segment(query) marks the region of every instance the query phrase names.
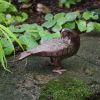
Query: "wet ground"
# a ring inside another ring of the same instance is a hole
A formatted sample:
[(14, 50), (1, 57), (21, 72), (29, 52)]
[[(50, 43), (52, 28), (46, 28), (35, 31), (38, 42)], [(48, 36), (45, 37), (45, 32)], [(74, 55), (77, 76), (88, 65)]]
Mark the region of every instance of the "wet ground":
[[(9, 63), (10, 68), (11, 66), (12, 73), (5, 72), (4, 70), (0, 70), (0, 100), (38, 100), (39, 95), (41, 87), (43, 87), (48, 81), (52, 79), (59, 78), (60, 76), (60, 75), (52, 73), (51, 70), (52, 69), (48, 64), (49, 59), (48, 58), (36, 57), (30, 57), (28, 58), (23, 60), (19, 62), (17, 62)], [(67, 75), (65, 76), (71, 76), (80, 79), (84, 80), (89, 86), (94, 93), (96, 93), (100, 92), (100, 33), (90, 33), (86, 34), (82, 34), (81, 37), (81, 46), (77, 55), (70, 58), (62, 61), (62, 65), (68, 70), (61, 76)], [(8, 59), (11, 60), (12, 60), (12, 58)], [(96, 99), (99, 100), (100, 100), (100, 99)], [(91, 100), (93, 100), (92, 98)], [(96, 100), (95, 98), (94, 100)]]

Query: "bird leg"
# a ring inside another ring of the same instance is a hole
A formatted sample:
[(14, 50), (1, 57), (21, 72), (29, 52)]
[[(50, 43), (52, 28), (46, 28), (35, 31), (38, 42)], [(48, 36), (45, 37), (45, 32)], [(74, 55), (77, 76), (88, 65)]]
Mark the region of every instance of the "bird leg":
[(67, 70), (63, 69), (62, 70), (60, 58), (58, 57), (52, 57), (51, 59), (51, 63), (54, 67), (55, 65), (55, 69), (54, 69), (51, 71), (59, 74), (61, 74), (65, 71)]

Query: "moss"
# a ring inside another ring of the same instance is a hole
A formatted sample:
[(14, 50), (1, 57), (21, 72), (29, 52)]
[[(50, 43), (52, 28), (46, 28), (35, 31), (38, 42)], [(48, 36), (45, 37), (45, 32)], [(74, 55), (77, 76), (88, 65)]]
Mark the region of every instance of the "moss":
[(41, 91), (41, 94), (39, 100), (86, 100), (87, 97), (91, 95), (91, 92), (86, 84), (81, 80), (79, 80), (71, 78), (66, 77), (66, 78), (61, 77), (60, 79), (54, 80), (49, 81), (46, 85)]

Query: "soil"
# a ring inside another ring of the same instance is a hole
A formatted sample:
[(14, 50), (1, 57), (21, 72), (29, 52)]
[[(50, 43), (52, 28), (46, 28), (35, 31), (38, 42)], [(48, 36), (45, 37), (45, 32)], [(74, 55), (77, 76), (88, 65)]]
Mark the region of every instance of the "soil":
[[(61, 7), (59, 7), (58, 2), (58, 0), (33, 0), (32, 2), (32, 0), (29, 2), (33, 4), (32, 5), (29, 9), (27, 9), (28, 14), (29, 13), (30, 18), (28, 19), (28, 23), (32, 23), (35, 22), (39, 24), (43, 23), (44, 19), (44, 15), (46, 15), (41, 13), (40, 15), (36, 10), (38, 2), (39, 3), (40, 3), (48, 7), (49, 9), (50, 7), (51, 13), (56, 14), (54, 13), (65, 12), (76, 11), (77, 10), (82, 12), (86, 10), (92, 10), (96, 9), (100, 7), (100, 0), (82, 0), (82, 2), (81, 3), (77, 3), (77, 5), (72, 5), (71, 8)], [(22, 10), (24, 10), (23, 8)], [(26, 12), (26, 9), (25, 10)]]

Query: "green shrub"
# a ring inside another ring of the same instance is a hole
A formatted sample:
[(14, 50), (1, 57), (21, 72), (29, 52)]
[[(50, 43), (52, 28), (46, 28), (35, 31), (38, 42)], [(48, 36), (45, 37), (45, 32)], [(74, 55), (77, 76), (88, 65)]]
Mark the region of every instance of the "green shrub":
[(12, 4), (9, 2), (5, 0), (0, 0), (0, 24), (11, 25), (9, 24), (14, 24), (18, 23), (23, 22), (28, 18), (28, 15), (24, 12), (18, 12), (17, 8)]
[(48, 29), (50, 29), (54, 32), (58, 32), (63, 28), (75, 29), (80, 31), (81, 32), (90, 32), (94, 30), (96, 30), (100, 31), (100, 23), (92, 22), (91, 19), (93, 20), (97, 20), (99, 17), (97, 16), (99, 15), (94, 12), (88, 11), (86, 11), (82, 13), (78, 11), (74, 11), (76, 12), (62, 13), (58, 13), (54, 15), (50, 14), (47, 14), (45, 17), (45, 22), (41, 25), (44, 27)]
[(60, 36), (60, 32), (55, 32), (52, 34), (48, 31), (43, 28), (43, 27), (36, 24), (21, 24), (23, 25), (15, 26), (10, 26), (9, 29), (14, 33), (18, 34), (19, 39), (21, 44), (25, 47), (25, 50), (28, 50), (33, 48), (37, 46), (39, 44), (40, 40), (41, 42), (50, 40), (50, 39), (62, 37)]
[(16, 37), (9, 29), (9, 28), (6, 27), (0, 24), (0, 61), (2, 65), (5, 70), (9, 71), (7, 67), (7, 61), (5, 56), (8, 55), (10, 55), (13, 51), (15, 55), (14, 48), (13, 41), (15, 41), (19, 44), (22, 49), (23, 49), (23, 48), (20, 42)]
[(39, 100), (86, 100), (87, 97), (91, 95), (91, 92), (86, 84), (81, 80), (73, 79), (74, 78), (63, 77), (65, 78), (56, 79), (58, 80), (53, 80), (49, 81), (43, 89), (42, 89)]

